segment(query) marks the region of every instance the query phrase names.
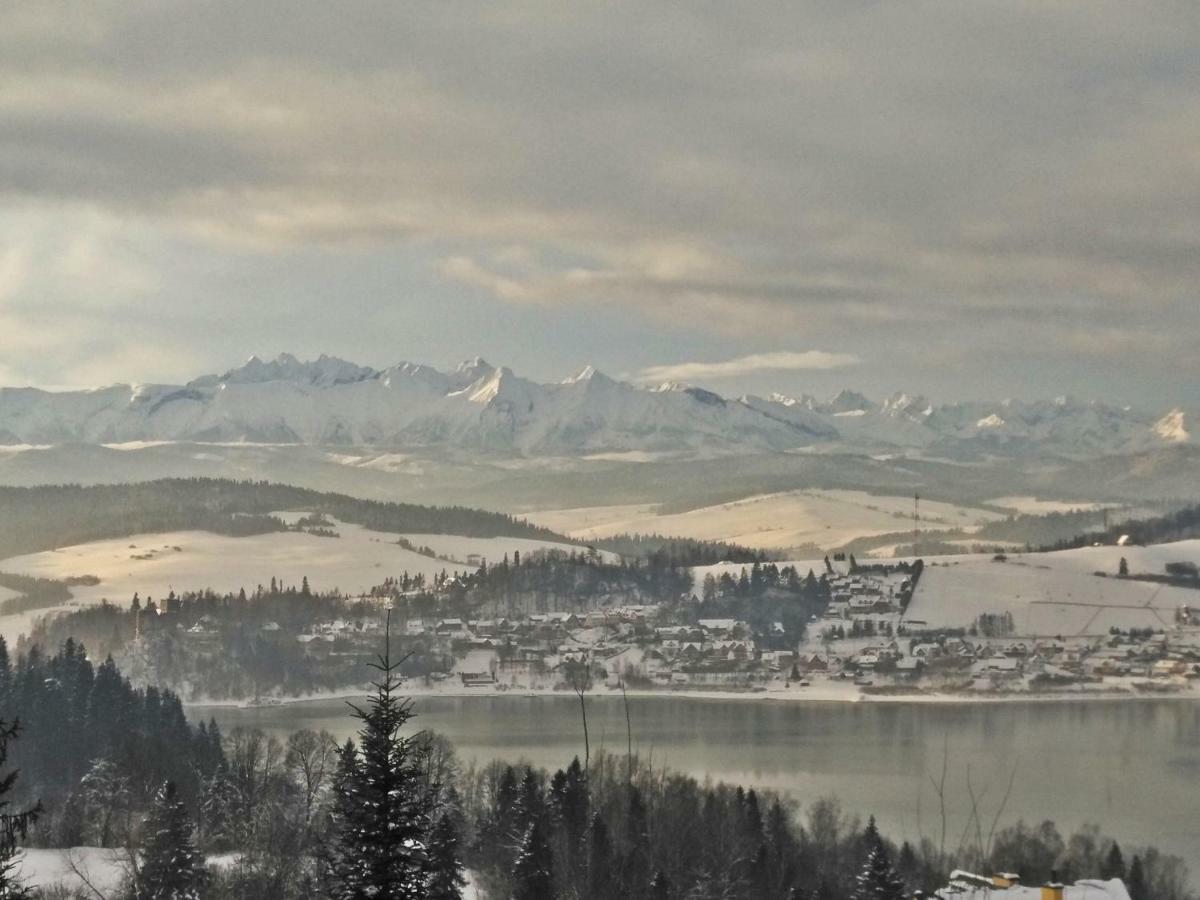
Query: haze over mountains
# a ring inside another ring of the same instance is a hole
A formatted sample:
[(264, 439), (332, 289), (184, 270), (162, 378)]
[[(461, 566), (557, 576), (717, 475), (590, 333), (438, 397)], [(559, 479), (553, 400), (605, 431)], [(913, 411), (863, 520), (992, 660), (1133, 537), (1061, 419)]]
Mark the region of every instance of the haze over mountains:
[(649, 389), (611, 378), (589, 367), (562, 383), (540, 384), (474, 358), (447, 372), (407, 362), (379, 370), (326, 356), (307, 362), (285, 353), (270, 362), (253, 357), (243, 366), (220, 375), (204, 375), (184, 385), (118, 385), (86, 391), (52, 392), (31, 388), (0, 388), (0, 445), (117, 444), (151, 442), (297, 444), (338, 447), (439, 448), (457, 456), (580, 457), (625, 454), (629, 459), (673, 457), (696, 458), (795, 451), (894, 453), (963, 460), (1035, 455), (1079, 458), (1138, 453), (1198, 443), (1194, 414), (1181, 408), (1152, 411), (1063, 398), (1050, 401), (987, 401), (938, 404), (900, 392), (880, 402), (846, 390), (826, 402), (807, 395), (727, 398), (701, 388), (669, 382)]

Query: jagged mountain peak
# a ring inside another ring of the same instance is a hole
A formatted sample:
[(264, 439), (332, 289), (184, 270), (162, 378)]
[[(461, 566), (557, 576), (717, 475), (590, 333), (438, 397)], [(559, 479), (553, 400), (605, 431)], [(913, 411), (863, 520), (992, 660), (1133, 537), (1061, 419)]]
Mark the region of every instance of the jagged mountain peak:
[(502, 366), (483, 373), (480, 378), (462, 391), (472, 403), (486, 404), (496, 400), (517, 399), (516, 395), (525, 396), (533, 384), (518, 376), (508, 366)]
[(903, 415), (915, 418), (924, 418), (932, 414), (933, 409), (928, 399), (920, 395), (911, 395), (905, 392), (896, 392), (884, 401), (881, 409), (885, 414), (896, 415)]
[(594, 378), (598, 373), (593, 365), (587, 364), (576, 374), (564, 380), (563, 384), (570, 384), (588, 381)]
[(454, 371), (458, 374), (477, 377), (490, 374), (495, 371), (495, 367), (481, 356), (477, 356), (464, 360), (458, 364)]
[(843, 390), (825, 404), (805, 395), (744, 396), (734, 402), (701, 387), (673, 382), (649, 388), (613, 379), (589, 366), (565, 381), (543, 385), (475, 356), (447, 371), (407, 361), (379, 371), (328, 355), (305, 361), (283, 352), (269, 361), (256, 356), (222, 375), (203, 376), (185, 385), (120, 385), (94, 391), (55, 392), (0, 388), (0, 434), (7, 443), (49, 444), (145, 441), (190, 442), (235, 441), (407, 447), (561, 456), (609, 451), (698, 455), (792, 451), (820, 444), (850, 452), (928, 452), (973, 460), (980, 454), (1047, 454), (1080, 456), (1129, 452), (1197, 442), (1196, 412), (1175, 409), (1160, 418), (1129, 409), (1071, 399), (933, 404), (922, 397), (897, 392), (878, 404), (857, 391)]
[(316, 360), (302, 361), (291, 353), (282, 352), (274, 360), (266, 361), (253, 354), (242, 366), (228, 371), (219, 377), (209, 376), (198, 380), (192, 384), (219, 382), (229, 384), (259, 384), (274, 381), (285, 381), (323, 387), (360, 381), (377, 375), (376, 370), (352, 363), (340, 358), (322, 354)]
[(836, 414), (845, 413), (865, 412), (875, 408), (875, 404), (864, 395), (856, 391), (846, 389), (842, 389), (825, 405), (826, 411)]
[(578, 373), (562, 382), (562, 386), (578, 386), (588, 391), (593, 391), (616, 387), (620, 383), (589, 364), (582, 369)]
[(767, 396), (767, 400), (773, 403), (777, 403), (785, 407), (812, 410), (817, 410), (820, 405), (816, 398), (811, 395), (806, 393), (796, 397), (777, 392), (773, 392)]

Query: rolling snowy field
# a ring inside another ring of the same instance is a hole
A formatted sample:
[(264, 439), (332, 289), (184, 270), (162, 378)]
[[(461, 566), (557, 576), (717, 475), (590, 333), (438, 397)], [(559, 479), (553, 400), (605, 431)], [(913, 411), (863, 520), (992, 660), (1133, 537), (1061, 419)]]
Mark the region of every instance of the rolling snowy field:
[(1099, 509), (1112, 504), (1076, 502), (1070, 502), (1027, 496), (1010, 496), (997, 498), (987, 501), (989, 504), (1013, 510), (1018, 513), (1032, 515), (1044, 515), (1052, 513), (1064, 513), (1074, 511), (1087, 511)]
[[(430, 577), (444, 570), (451, 572), (477, 568), (466, 564), (466, 555), (476, 553), (495, 561), (515, 551), (526, 553), (539, 549), (573, 549), (568, 545), (518, 538), (470, 538), (442, 535), (404, 535), (417, 546), (430, 545), (435, 551), (462, 563), (424, 556), (396, 545), (400, 535), (369, 530), (356, 525), (334, 522), (339, 538), (320, 537), (295, 531), (234, 538), (198, 531), (138, 535), (77, 545), (0, 561), (0, 571), (54, 579), (91, 574), (101, 579), (98, 585), (72, 587), (72, 605), (95, 605), (103, 600), (125, 604), (137, 591), (143, 599), (209, 587), (222, 592), (245, 588), (248, 592), (276, 577), (289, 586), (307, 577), (313, 590), (339, 589), (349, 594), (363, 591), (405, 571)], [(19, 615), (0, 617), (0, 633), (10, 640), (29, 627), (30, 622), (47, 611), (41, 610)]]
[[(966, 554), (959, 556), (924, 556), (926, 566), (904, 619), (910, 623), (924, 623), (932, 627), (969, 628), (981, 614), (1011, 612), (1018, 635), (1065, 636), (1107, 635), (1110, 627), (1159, 629), (1173, 627), (1175, 614), (1181, 604), (1200, 609), (1200, 591), (1116, 577), (1121, 557), (1127, 558), (1131, 574), (1163, 574), (1167, 562), (1185, 561), (1200, 562), (1200, 539), (1141, 547), (1091, 547), (1048, 553), (1010, 554), (1005, 562), (995, 562), (991, 554)], [(699, 596), (705, 575), (727, 572), (736, 578), (744, 565), (722, 563), (693, 569), (694, 589)], [(824, 571), (823, 558), (780, 561), (778, 566), (794, 565), (803, 576), (810, 568), (818, 575)], [(834, 562), (835, 572), (846, 573), (846, 563)], [(1109, 577), (1097, 577), (1097, 572), (1105, 572)]]
[[(1092, 547), (1042, 554), (1010, 555), (1004, 563), (985, 557), (944, 558), (926, 566), (905, 618), (909, 623), (924, 622), (931, 626), (968, 627), (983, 613), (1012, 613), (1017, 634), (1028, 636), (1095, 636), (1108, 634), (1110, 628), (1172, 628), (1176, 611), (1181, 605), (1200, 606), (1200, 591), (1115, 577), (1121, 557), (1127, 558), (1131, 573), (1163, 574), (1165, 563), (1179, 561), (1200, 562), (1200, 539), (1145, 547)], [(1094, 572), (1105, 572), (1111, 577), (1099, 577)]]
[[(633, 505), (555, 510), (525, 514), (528, 520), (584, 541), (624, 533), (653, 533), (708, 540), (723, 540), (770, 550), (785, 550), (811, 544), (830, 549), (859, 537), (902, 531), (912, 528), (913, 501), (911, 497), (877, 496), (863, 492), (839, 490), (812, 490), (766, 494), (678, 513), (660, 515), (653, 506)], [(927, 533), (942, 528), (968, 528), (1004, 517), (990, 510), (923, 500), (921, 507), (922, 530)]]

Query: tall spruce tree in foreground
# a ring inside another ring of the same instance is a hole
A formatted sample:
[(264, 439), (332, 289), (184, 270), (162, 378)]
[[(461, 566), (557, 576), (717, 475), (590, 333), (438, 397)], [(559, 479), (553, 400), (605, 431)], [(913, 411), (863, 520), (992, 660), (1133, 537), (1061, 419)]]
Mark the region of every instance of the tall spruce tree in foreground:
[(426, 897), (430, 900), (460, 900), (466, 881), (463, 875), (463, 867), (458, 851), (462, 827), (461, 814), (454, 799), (448, 798), (446, 805), (438, 816), (431, 833), (429, 850), (431, 871), (429, 876)]
[(428, 794), (421, 773), (416, 745), (399, 733), (413, 716), (410, 699), (400, 697), (399, 661), (393, 662), (390, 653), (390, 615), (383, 653), (372, 666), (380, 675), (365, 709), (353, 706), (354, 716), (361, 721), (357, 753), (343, 752), (336, 790), (333, 843), (329, 867), (329, 896), (335, 900), (413, 900), (428, 896), (427, 884), (432, 873), (430, 853), (432, 799)]
[(512, 900), (555, 900), (552, 858), (552, 852), (547, 839), (545, 827), (540, 818), (534, 820), (528, 829), (521, 846), (514, 870), (515, 887)]
[(872, 816), (864, 833), (864, 844), (868, 854), (863, 869), (857, 877), (853, 900), (904, 900), (906, 893), (904, 885), (891, 863), (889, 855), (875, 824)]
[(135, 874), (133, 897), (137, 900), (199, 900), (204, 876), (203, 857), (195, 846), (192, 826), (185, 806), (179, 798), (175, 784), (168, 780), (157, 793), (154, 804), (145, 821), (145, 837), (141, 863)]
[[(20, 884), (14, 871), (18, 864), (19, 842), (25, 838), (29, 829), (37, 819), (42, 811), (40, 802), (19, 812), (11, 812), (12, 802), (9, 796), (18, 777), (17, 769), (0, 778), (0, 900), (16, 900), (30, 896), (29, 891)], [(0, 768), (7, 762), (10, 741), (18, 739), (21, 725), (16, 720), (10, 725), (0, 719)], [(5, 647), (5, 668), (7, 672), (7, 652)], [(4, 647), (0, 640), (0, 648)]]

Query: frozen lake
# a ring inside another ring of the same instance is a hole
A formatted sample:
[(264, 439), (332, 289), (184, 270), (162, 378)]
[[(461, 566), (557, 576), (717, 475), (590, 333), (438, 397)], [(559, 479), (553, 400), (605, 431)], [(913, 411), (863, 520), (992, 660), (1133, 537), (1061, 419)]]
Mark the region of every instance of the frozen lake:
[[(784, 791), (803, 804), (823, 795), (837, 795), (850, 812), (874, 814), (892, 837), (937, 836), (941, 826), (929, 776), (941, 774), (944, 747), (948, 748), (949, 847), (955, 846), (968, 815), (967, 766), (986, 821), (990, 823), (1015, 765), (1017, 774), (1002, 826), (1022, 817), (1028, 821), (1054, 820), (1064, 833), (1083, 823), (1096, 823), (1128, 849), (1147, 842), (1187, 859), (1194, 884), (1200, 882), (1200, 704), (1194, 701), (1114, 701), (947, 704), (784, 703), (780, 702), (631, 697), (634, 748), (659, 763), (694, 775)], [(577, 701), (571, 696), (511, 697), (417, 698), (418, 726), (440, 731), (454, 740), (463, 759), (526, 761), (549, 768), (561, 767), (583, 750)], [(328, 729), (342, 739), (355, 730), (341, 701), (321, 701), (269, 708), (193, 708), (193, 716), (214, 716), (226, 731), (236, 725), (255, 726), (283, 735), (300, 728)], [(593, 698), (588, 701), (592, 748), (625, 751), (625, 718), (619, 698)]]

